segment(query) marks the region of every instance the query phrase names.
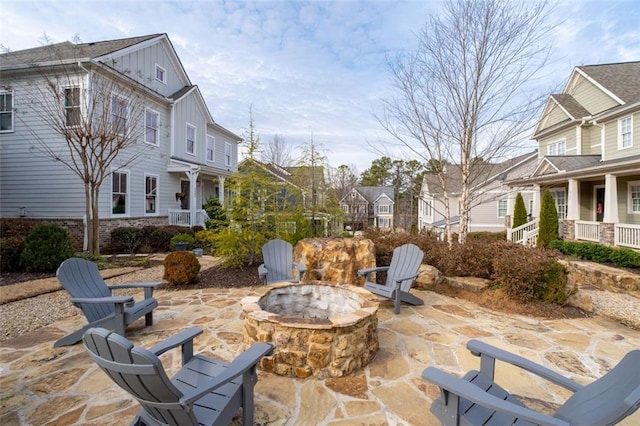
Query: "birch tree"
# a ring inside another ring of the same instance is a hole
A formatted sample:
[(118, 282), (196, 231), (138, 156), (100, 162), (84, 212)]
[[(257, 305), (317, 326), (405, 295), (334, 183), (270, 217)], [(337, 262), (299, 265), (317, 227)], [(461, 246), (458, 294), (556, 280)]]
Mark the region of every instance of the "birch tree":
[(550, 45), (545, 41), (552, 28), (546, 24), (549, 13), (548, 4), (506, 0), (446, 0), (439, 14), (431, 17), (418, 36), (418, 47), (410, 54), (391, 59), (389, 63), (394, 94), (391, 98), (383, 100), (381, 111), (375, 115), (379, 122), (396, 141), (409, 150), (424, 163), (448, 165), (432, 169), (443, 195), (447, 240), (451, 241), (451, 213), (447, 183), (453, 167), (459, 168), (461, 190), (460, 209), (459, 242), (465, 242), (469, 224), (469, 214), (475, 195), (471, 190), (489, 169), (472, 160), (480, 157), (486, 162), (504, 159), (527, 138), (534, 124), (534, 120), (546, 98), (546, 91), (537, 91), (534, 81), (548, 60)]

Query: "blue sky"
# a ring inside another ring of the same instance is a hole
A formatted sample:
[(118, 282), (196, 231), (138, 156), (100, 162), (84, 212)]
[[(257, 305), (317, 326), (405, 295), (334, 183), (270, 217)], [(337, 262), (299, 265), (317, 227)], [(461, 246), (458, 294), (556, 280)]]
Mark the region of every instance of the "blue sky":
[[(369, 167), (372, 160), (381, 156), (380, 149), (391, 146), (389, 138), (376, 122), (373, 112), (392, 89), (385, 57), (416, 48), (416, 36), (431, 13), (437, 12), (441, 1), (355, 1), (174, 1), (24, 1), (3, 0), (0, 6), (0, 43), (13, 51), (41, 45), (44, 32), (54, 42), (70, 40), (77, 34), (83, 42), (122, 38), (153, 33), (167, 33), (193, 82), (199, 86), (215, 120), (241, 136), (248, 123), (248, 110), (252, 104), (255, 124), (263, 142), (271, 140), (274, 134), (281, 134), (287, 143), (295, 147), (314, 142), (323, 149), (331, 165), (351, 164), (360, 172)], [(553, 16), (560, 23), (552, 35), (553, 55), (544, 73), (544, 83), (549, 87), (562, 87), (573, 67), (578, 65), (640, 60), (640, 0), (559, 0)], [(391, 147), (389, 155), (406, 158), (399, 150)]]

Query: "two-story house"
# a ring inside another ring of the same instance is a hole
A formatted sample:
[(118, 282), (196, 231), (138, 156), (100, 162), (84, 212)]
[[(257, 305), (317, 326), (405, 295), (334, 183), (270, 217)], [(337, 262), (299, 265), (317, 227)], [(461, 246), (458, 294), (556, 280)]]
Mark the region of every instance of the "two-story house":
[[(116, 227), (171, 224), (190, 226), (204, 224), (203, 202), (210, 196), (224, 198), (224, 180), (237, 170), (237, 145), (242, 138), (215, 122), (198, 87), (192, 83), (166, 34), (154, 34), (123, 39), (85, 43), (64, 42), (0, 55), (0, 190), (1, 194), (0, 215), (4, 221), (19, 217), (63, 223), (73, 232), (85, 235), (85, 196), (83, 181), (50, 154), (68, 156), (65, 140), (52, 122), (51, 111), (41, 111), (47, 87), (62, 94), (58, 106), (70, 130), (82, 120), (99, 120), (101, 114), (107, 117), (105, 122), (118, 123), (121, 129), (137, 129), (135, 143), (120, 151), (108, 171), (99, 193), (100, 241), (107, 241), (110, 230)], [(103, 87), (111, 87), (111, 93), (99, 92)], [(104, 102), (104, 108), (90, 108), (100, 102)]]
[[(506, 185), (507, 181), (527, 176), (534, 170), (537, 164), (538, 154), (534, 151), (499, 163), (486, 163), (475, 165), (472, 170), (471, 207), (469, 214), (469, 232), (476, 232), (480, 231), (497, 232), (503, 231), (509, 226), (514, 207), (515, 199), (518, 192), (523, 196), (529, 214), (533, 214), (533, 189), (529, 187), (510, 187)], [(460, 211), (460, 199), (462, 190), (461, 169), (458, 165), (445, 165), (442, 177), (435, 173), (425, 173), (418, 202), (418, 229), (442, 232), (446, 224), (445, 193), (449, 203), (449, 216), (453, 233), (458, 231)]]
[(377, 228), (385, 230), (392, 230), (394, 225), (394, 187), (355, 186), (338, 202), (344, 213), (344, 219), (343, 223), (344, 229), (349, 229), (352, 231), (361, 231), (369, 227)]
[[(533, 214), (538, 218), (542, 191), (548, 188), (555, 201), (564, 238), (598, 242), (604, 244), (640, 248), (640, 62), (621, 63), (579, 66), (574, 68), (562, 93), (550, 95), (533, 135), (538, 144), (539, 164), (530, 176), (510, 182), (514, 186), (528, 185), (534, 189)], [(526, 227), (535, 239), (535, 223)], [(525, 237), (522, 233), (515, 233), (513, 239), (520, 241)]]

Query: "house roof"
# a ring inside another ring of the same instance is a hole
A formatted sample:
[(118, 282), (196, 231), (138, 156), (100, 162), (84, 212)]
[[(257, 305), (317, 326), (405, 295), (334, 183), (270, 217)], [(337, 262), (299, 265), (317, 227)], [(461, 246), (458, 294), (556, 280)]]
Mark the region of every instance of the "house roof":
[(630, 62), (581, 66), (576, 67), (593, 80), (611, 92), (625, 103), (630, 103), (640, 101), (640, 61)]
[(0, 55), (2, 67), (9, 67), (13, 66), (34, 64), (43, 62), (67, 60), (85, 58), (94, 58), (106, 55), (163, 35), (164, 34), (152, 34), (148, 35), (121, 39), (77, 44), (68, 41), (44, 46), (12, 52), (5, 53)]
[(589, 111), (580, 104), (572, 95), (568, 94), (552, 94), (551, 98), (556, 101), (559, 106), (568, 113), (571, 119), (579, 119), (590, 115)]
[(393, 201), (394, 197), (394, 188), (386, 186), (385, 187), (371, 186), (358, 186), (354, 188), (369, 202), (372, 203), (376, 201), (380, 196), (385, 195), (391, 200)]

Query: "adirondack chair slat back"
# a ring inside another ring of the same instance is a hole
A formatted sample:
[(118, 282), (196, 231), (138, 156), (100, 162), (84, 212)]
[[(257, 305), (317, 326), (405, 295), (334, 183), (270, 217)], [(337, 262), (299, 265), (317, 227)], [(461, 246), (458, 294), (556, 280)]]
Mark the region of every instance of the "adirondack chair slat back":
[[(394, 249), (392, 256), (392, 259), (387, 272), (386, 285), (394, 287), (394, 277), (403, 277), (416, 274), (419, 270), (424, 254), (420, 248), (413, 244), (405, 244)], [(410, 280), (404, 280), (401, 284), (401, 290), (408, 293), (414, 280)]]
[[(633, 350), (625, 355), (621, 361), (609, 372), (599, 379), (577, 391), (559, 408), (554, 417), (569, 421), (573, 424), (587, 424), (610, 425), (616, 424), (639, 408), (640, 404), (640, 350)], [(635, 391), (635, 400), (625, 402)], [(626, 404), (631, 401), (630, 407)]]
[(268, 282), (274, 282), (290, 280), (293, 278), (293, 249), (291, 244), (283, 240), (277, 239), (268, 242), (262, 246), (263, 256), (264, 263), (268, 271)]
[[(74, 298), (89, 298), (110, 297), (111, 293), (101, 276), (95, 263), (81, 258), (71, 258), (64, 261), (58, 269), (56, 274), (63, 288)], [(90, 323), (106, 317), (113, 314), (115, 308), (112, 302), (108, 304), (83, 304), (81, 308), (85, 316)]]
[(136, 398), (149, 415), (165, 424), (174, 425), (198, 425), (197, 420), (192, 411), (187, 409), (179, 402), (183, 394), (168, 378), (158, 357), (146, 349), (134, 346), (125, 338), (117, 334), (104, 329), (91, 328), (83, 336), (84, 345), (91, 357), (109, 377), (123, 389)]

